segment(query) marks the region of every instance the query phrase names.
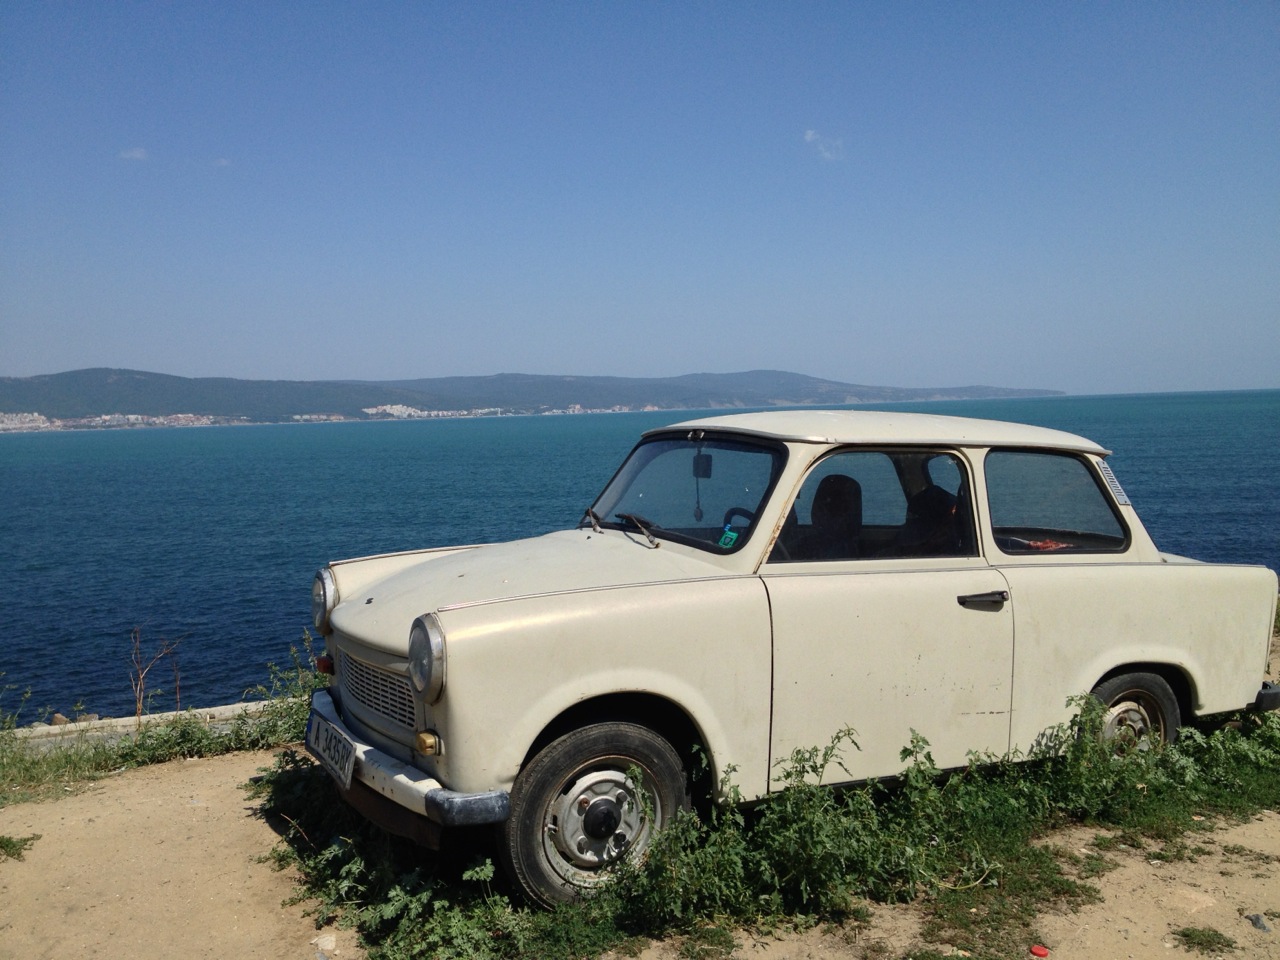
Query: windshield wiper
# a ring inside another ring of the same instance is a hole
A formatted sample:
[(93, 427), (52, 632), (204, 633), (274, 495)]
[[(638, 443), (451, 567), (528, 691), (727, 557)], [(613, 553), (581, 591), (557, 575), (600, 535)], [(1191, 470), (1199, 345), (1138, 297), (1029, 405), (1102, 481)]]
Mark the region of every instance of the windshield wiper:
[(660, 544), (647, 527), (651, 526), (658, 526), (650, 521), (636, 514), (630, 513), (616, 513), (615, 517), (633, 525), (646, 537), (651, 546), (658, 548)]
[[(589, 519), (592, 527), (595, 533), (603, 533), (602, 529), (600, 525), (600, 518), (590, 506), (584, 511), (583, 519)], [(578, 525), (581, 526), (581, 519)]]

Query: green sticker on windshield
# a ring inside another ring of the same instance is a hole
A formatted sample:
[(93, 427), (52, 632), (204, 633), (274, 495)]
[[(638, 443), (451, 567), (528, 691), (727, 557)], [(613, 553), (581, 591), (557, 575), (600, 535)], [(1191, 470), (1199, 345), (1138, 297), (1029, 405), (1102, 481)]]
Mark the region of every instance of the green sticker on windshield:
[(736, 531), (726, 530), (720, 539), (718, 545), (726, 549), (731, 548), (735, 543), (739, 535)]

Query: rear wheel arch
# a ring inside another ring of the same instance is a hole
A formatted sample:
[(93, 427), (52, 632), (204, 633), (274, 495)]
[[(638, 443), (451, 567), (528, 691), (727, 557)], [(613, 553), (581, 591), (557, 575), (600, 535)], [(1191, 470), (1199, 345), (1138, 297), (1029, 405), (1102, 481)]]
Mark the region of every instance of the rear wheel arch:
[(1118, 666), (1110, 670), (1096, 681), (1091, 689), (1096, 690), (1104, 684), (1120, 676), (1138, 673), (1150, 673), (1160, 677), (1168, 684), (1177, 700), (1182, 724), (1187, 725), (1195, 719), (1194, 706), (1198, 699), (1193, 679), (1180, 668), (1171, 664), (1154, 662), (1136, 662)]
[(1132, 749), (1145, 750), (1155, 743), (1172, 743), (1177, 739), (1184, 717), (1178, 694), (1162, 673), (1149, 670), (1123, 670), (1111, 674), (1093, 687), (1091, 693), (1105, 708), (1100, 736), (1119, 754)]

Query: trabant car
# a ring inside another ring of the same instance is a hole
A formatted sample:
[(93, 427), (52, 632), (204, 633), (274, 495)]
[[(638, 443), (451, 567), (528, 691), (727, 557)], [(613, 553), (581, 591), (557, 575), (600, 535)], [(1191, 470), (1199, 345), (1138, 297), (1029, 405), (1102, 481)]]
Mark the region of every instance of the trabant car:
[(925, 737), (940, 768), (964, 766), (970, 752), (1027, 751), (1043, 731), (1070, 719), (1069, 698), (1090, 691), (1105, 703), (1107, 736), (1171, 740), (1184, 721), (1229, 710), (1277, 708), (1280, 690), (1262, 684), (1277, 597), (1277, 576), (1265, 567), (1205, 564), (1159, 551), (1095, 442), (1065, 432), (1010, 423), (903, 413), (810, 410), (715, 416), (646, 432), (575, 528), (510, 543), (430, 549), (329, 563), (314, 580), (313, 611), (333, 683), (314, 695), (306, 744), (351, 804), (391, 832), (433, 847), (447, 828), (495, 824), (499, 860), (533, 900), (551, 905), (597, 884), (608, 864), (647, 847), (655, 831), (689, 803), (695, 754), (706, 760), (705, 789), (722, 790), (726, 771), (748, 801), (775, 790), (774, 767), (798, 748), (826, 745), (842, 729), (853, 728), (860, 749), (844, 758), (842, 778), (895, 776), (913, 729)]

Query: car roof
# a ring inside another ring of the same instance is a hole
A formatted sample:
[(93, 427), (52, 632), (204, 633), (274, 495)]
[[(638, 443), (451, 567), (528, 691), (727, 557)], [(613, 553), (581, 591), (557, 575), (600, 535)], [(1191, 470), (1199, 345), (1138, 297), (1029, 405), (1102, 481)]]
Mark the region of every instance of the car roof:
[(1036, 447), (1071, 450), (1105, 456), (1111, 452), (1086, 438), (1062, 431), (1012, 422), (916, 413), (857, 410), (804, 409), (769, 411), (715, 416), (686, 421), (646, 432), (645, 436), (675, 430), (698, 429), (710, 431), (748, 434), (787, 441), (816, 443), (935, 444), (983, 447), (997, 446)]

